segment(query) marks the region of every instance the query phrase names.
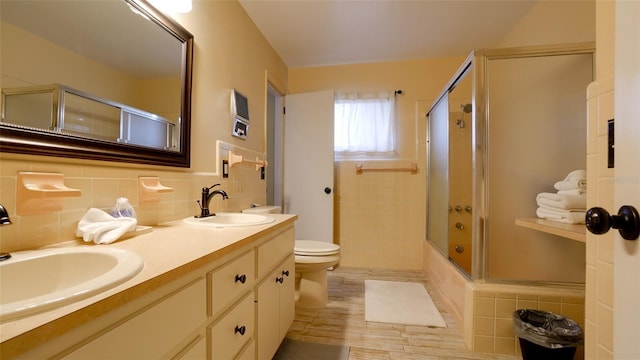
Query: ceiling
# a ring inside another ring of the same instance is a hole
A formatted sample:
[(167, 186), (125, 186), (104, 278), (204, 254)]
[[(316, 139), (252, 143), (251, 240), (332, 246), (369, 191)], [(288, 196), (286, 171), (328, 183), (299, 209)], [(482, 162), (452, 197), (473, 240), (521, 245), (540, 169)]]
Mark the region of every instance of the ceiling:
[(506, 33), (525, 15), (538, 0), (310, 0), (240, 0), (241, 5), (286, 64), (292, 68), (301, 67), (401, 60), (453, 56), (464, 56), (474, 49), (495, 47)]

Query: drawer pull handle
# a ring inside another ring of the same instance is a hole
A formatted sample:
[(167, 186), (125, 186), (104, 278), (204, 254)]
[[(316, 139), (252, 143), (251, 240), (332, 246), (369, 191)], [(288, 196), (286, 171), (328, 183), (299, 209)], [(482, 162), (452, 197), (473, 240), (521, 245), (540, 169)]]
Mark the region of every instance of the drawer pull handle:
[(283, 270), (282, 272), (282, 276), (283, 275), (287, 277), (291, 274), (290, 273), (289, 270)]
[(235, 278), (235, 282), (239, 282), (243, 284), (246, 282), (246, 275), (244, 274), (242, 275), (236, 275)]
[(240, 333), (241, 337), (242, 336), (244, 335), (246, 331), (246, 327), (244, 326), (236, 326), (234, 332), (235, 334)]
[(276, 277), (276, 280), (274, 280), (278, 283), (282, 284), (284, 280), (284, 278), (282, 277)]

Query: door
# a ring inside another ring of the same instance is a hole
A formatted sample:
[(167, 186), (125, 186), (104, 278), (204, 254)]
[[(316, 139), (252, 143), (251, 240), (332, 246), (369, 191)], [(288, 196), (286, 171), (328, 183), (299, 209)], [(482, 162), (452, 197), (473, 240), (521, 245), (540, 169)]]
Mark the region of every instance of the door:
[[(616, 39), (615, 50), (615, 186), (615, 209), (609, 209), (616, 212), (623, 205), (633, 205), (636, 209), (640, 209), (640, 152), (640, 117), (636, 100), (640, 98), (640, 21), (640, 2), (632, 1), (616, 1), (615, 28)], [(624, 241), (616, 231), (614, 249), (614, 356), (618, 359), (640, 359), (640, 308), (637, 304), (640, 297), (640, 239), (633, 241)]]
[(286, 106), (284, 126), (284, 169), (283, 194), (284, 202), (283, 207), (284, 213), (290, 213), (299, 215), (296, 224), (296, 239), (319, 240), (333, 243), (333, 158), (334, 95), (333, 91), (319, 92), (287, 95), (285, 100)]
[(283, 134), (283, 97), (274, 86), (269, 83), (267, 89), (267, 159), (269, 166), (266, 167), (267, 190), (267, 196), (266, 205), (275, 205), (282, 206), (282, 190)]

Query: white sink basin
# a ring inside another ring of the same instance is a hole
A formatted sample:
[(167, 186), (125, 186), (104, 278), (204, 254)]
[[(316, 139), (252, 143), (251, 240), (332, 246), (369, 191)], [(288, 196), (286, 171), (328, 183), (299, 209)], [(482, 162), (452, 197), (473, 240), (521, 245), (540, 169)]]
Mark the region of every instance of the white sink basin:
[(256, 214), (238, 213), (215, 213), (217, 215), (203, 218), (189, 217), (184, 219), (183, 221), (188, 224), (213, 227), (220, 228), (237, 227), (259, 225), (267, 224), (275, 221), (275, 218)]
[(141, 271), (144, 265), (141, 257), (132, 252), (120, 249), (103, 247), (81, 247), (77, 248), (54, 248), (13, 253), (10, 259), (0, 262), (0, 321), (22, 317), (68, 304), (94, 295), (123, 283)]

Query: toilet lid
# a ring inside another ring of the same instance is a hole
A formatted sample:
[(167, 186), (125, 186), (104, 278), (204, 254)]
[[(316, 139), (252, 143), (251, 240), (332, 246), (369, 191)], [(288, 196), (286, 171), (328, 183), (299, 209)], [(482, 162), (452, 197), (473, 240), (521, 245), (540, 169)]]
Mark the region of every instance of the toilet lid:
[(306, 240), (295, 240), (294, 251), (295, 255), (311, 256), (315, 256), (332, 255), (339, 253), (340, 247), (339, 245), (327, 242), (322, 241)]

